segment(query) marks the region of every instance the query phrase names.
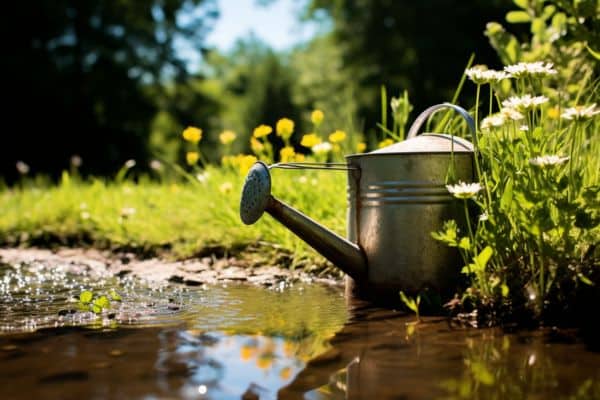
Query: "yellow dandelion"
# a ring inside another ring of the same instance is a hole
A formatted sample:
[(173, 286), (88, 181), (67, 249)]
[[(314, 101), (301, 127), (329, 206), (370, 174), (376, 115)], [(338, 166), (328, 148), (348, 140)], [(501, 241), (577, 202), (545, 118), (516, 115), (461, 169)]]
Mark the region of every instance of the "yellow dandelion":
[(385, 139), (380, 142), (379, 141), (378, 148), (380, 149), (384, 147), (386, 147), (391, 145), (395, 142), (392, 139), (388, 138), (389, 139)]
[(243, 361), (247, 361), (255, 356), (255, 355), (257, 351), (255, 346), (245, 345), (240, 348), (240, 357)]
[(324, 118), (324, 114), (321, 110), (317, 109), (315, 109), (311, 114), (311, 119), (312, 123), (316, 126), (319, 126), (322, 122)]
[(242, 155), (239, 159), (239, 170), (241, 175), (246, 175), (252, 166), (257, 160), (256, 156), (250, 155)]
[(304, 162), (305, 160), (305, 155), (301, 153), (296, 153), (294, 161), (297, 162)]
[(335, 131), (329, 135), (329, 141), (332, 143), (338, 143), (344, 141), (346, 138), (346, 134), (344, 131), (340, 130), (337, 130)]
[(356, 151), (359, 153), (363, 153), (366, 149), (367, 146), (366, 143), (362, 142), (359, 142), (356, 146)]
[(266, 354), (262, 354), (257, 358), (256, 363), (257, 367), (261, 369), (269, 369), (272, 365), (274, 361), (274, 357), (273, 354), (267, 353)]
[(231, 182), (223, 182), (219, 187), (219, 191), (222, 193), (226, 194), (230, 192), (233, 188), (233, 186)]
[(279, 375), (282, 380), (287, 381), (291, 376), (292, 372), (292, 368), (290, 367), (284, 367), (284, 368), (280, 370)]
[(202, 136), (202, 131), (200, 128), (189, 126), (183, 131), (182, 135), (184, 139), (185, 140), (192, 143), (197, 143), (201, 140)]
[(561, 115), (560, 108), (556, 106), (548, 109), (547, 114), (548, 118), (553, 119), (559, 119), (560, 115)]
[(291, 136), (293, 132), (294, 128), (294, 122), (291, 120), (287, 118), (283, 118), (278, 121), (276, 125), (276, 129), (277, 135), (281, 137), (285, 140), (288, 140)]
[(251, 148), (254, 153), (261, 153), (264, 149), (264, 144), (254, 137), (253, 136), (250, 140)]
[(233, 142), (236, 138), (236, 133), (231, 130), (224, 130), (219, 136), (220, 141), (223, 145), (227, 145)]
[(253, 132), (253, 137), (255, 138), (259, 138), (267, 136), (272, 132), (272, 127), (267, 125), (261, 124), (261, 125), (255, 128)]
[(287, 162), (294, 161), (294, 158), (296, 154), (292, 146), (286, 146), (280, 150), (280, 156), (281, 162)]
[(198, 162), (199, 158), (199, 153), (194, 151), (192, 152), (187, 152), (186, 155), (186, 161), (189, 166), (194, 165)]
[(308, 148), (311, 148), (316, 145), (321, 143), (322, 141), (320, 137), (314, 133), (310, 133), (304, 135), (301, 140), (301, 145)]

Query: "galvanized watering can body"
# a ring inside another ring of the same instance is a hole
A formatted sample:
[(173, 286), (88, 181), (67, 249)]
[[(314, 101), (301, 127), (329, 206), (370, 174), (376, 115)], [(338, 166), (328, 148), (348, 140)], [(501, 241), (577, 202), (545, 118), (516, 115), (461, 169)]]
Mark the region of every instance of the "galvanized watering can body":
[(473, 144), (461, 138), (440, 134), (416, 135), (422, 124), (432, 113), (444, 108), (451, 108), (460, 113), (474, 133), (474, 124), (468, 113), (460, 107), (446, 103), (430, 107), (417, 118), (404, 141), (370, 153), (346, 156), (348, 175), (348, 192), (347, 239), (342, 238), (311, 219), (270, 195), (270, 176), (266, 165), (258, 163), (251, 168), (243, 189), (240, 212), (243, 222), (252, 224), (266, 211), (294, 232), (350, 276), (355, 281), (350, 283), (359, 293), (371, 298), (397, 296), (398, 290), (415, 293), (425, 288), (432, 289), (443, 295), (451, 295), (456, 286), (460, 266), (457, 252), (433, 239), (430, 233), (442, 228), (443, 222), (450, 219), (464, 220), (464, 213), (445, 187), (450, 170), (454, 181), (472, 182), (474, 178), (473, 158), (474, 150)]

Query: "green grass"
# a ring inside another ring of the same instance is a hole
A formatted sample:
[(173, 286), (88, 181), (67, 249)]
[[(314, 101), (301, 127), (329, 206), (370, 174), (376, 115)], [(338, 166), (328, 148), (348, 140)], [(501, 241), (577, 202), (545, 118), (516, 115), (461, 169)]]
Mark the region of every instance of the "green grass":
[[(239, 217), (239, 197), (244, 178), (238, 172), (231, 169), (210, 167), (205, 171), (206, 179), (203, 183), (192, 178), (185, 182), (161, 183), (142, 178), (136, 182), (125, 180), (118, 183), (98, 179), (90, 180), (73, 179), (66, 173), (58, 186), (24, 180), (20, 186), (0, 191), (0, 245), (90, 245), (95, 247), (128, 249), (142, 253), (163, 255), (182, 258), (214, 252), (237, 255), (243, 250), (258, 244), (263, 255), (274, 257), (284, 255), (290, 266), (324, 265), (324, 260), (271, 217), (266, 215), (253, 226), (244, 226)], [(346, 178), (344, 172), (308, 171), (273, 171), (273, 194), (343, 235), (345, 229), (345, 194)]]

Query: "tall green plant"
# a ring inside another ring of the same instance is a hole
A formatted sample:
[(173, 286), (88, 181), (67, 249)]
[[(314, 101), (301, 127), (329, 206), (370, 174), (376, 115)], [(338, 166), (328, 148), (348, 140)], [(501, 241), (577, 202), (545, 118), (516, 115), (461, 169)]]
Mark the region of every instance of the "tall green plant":
[[(561, 72), (550, 64), (537, 62), (507, 66), (504, 71), (492, 71), (476, 68), (467, 70), (467, 74), (477, 85), (477, 92), (483, 86), (490, 86), (490, 97), (495, 99), (500, 109), (498, 113), (488, 115), (478, 126), (480, 162), (479, 178), (481, 185), (468, 191), (465, 184), (447, 188), (457, 197), (474, 202), (480, 211), (474, 229), (459, 233), (454, 222), (449, 222), (442, 231), (435, 233), (434, 237), (460, 249), (465, 257), (465, 273), (471, 280), (471, 296), (481, 303), (525, 307), (543, 319), (573, 305), (573, 299), (583, 287), (600, 284), (598, 272), (600, 258), (596, 249), (600, 239), (600, 145), (598, 141), (598, 117), (600, 110), (595, 104), (573, 104), (569, 107), (561, 107), (557, 100), (541, 95), (536, 95), (536, 91), (562, 78)], [(507, 78), (516, 90), (512, 96), (504, 97), (493, 90)], [(586, 89), (591, 93), (588, 98), (596, 96), (596, 87), (589, 85)]]

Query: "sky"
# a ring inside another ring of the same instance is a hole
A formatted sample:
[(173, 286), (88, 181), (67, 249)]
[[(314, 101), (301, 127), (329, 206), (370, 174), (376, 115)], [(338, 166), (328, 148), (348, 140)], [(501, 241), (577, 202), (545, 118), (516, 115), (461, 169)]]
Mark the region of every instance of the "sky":
[(277, 50), (285, 50), (299, 43), (307, 41), (316, 33), (317, 29), (314, 24), (301, 24), (298, 20), (298, 16), (306, 3), (306, 0), (278, 0), (267, 6), (260, 6), (256, 4), (256, 0), (218, 0), (220, 16), (216, 22), (213, 31), (207, 36), (207, 45), (213, 45), (223, 51), (230, 49), (237, 39), (247, 36), (250, 32)]

